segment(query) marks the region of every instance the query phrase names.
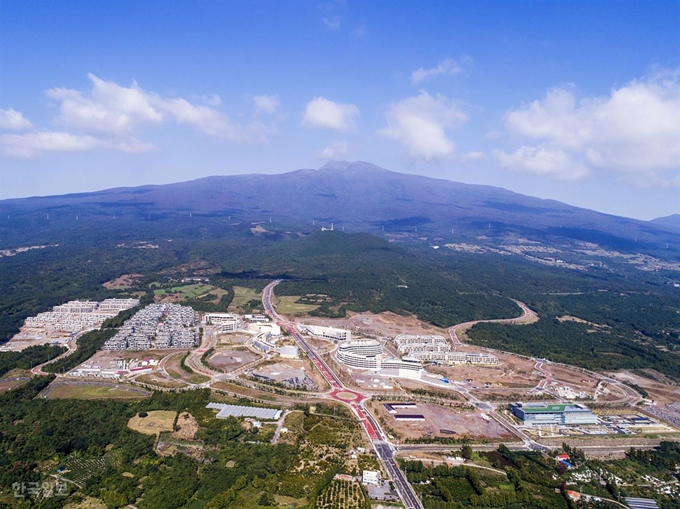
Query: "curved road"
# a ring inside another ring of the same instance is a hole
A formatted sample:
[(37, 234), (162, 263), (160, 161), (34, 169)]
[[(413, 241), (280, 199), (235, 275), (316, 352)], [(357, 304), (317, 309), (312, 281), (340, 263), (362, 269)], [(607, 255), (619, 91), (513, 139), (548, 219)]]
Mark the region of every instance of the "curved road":
[(504, 319), (493, 319), (470, 321), (455, 325), (448, 329), (452, 342), (456, 345), (461, 345), (462, 343), (458, 337), (458, 332), (463, 332), (469, 329), (479, 323), (514, 323), (516, 324), (527, 323), (531, 320), (537, 319), (538, 315), (523, 303), (519, 301), (514, 301), (522, 310), (523, 314), (519, 317)]

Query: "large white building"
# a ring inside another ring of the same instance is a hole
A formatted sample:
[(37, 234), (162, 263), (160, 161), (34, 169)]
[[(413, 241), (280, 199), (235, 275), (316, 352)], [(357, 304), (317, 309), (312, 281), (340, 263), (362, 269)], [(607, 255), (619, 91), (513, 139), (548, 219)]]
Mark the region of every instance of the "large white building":
[(340, 344), (336, 354), (336, 358), (345, 365), (356, 368), (372, 370), (376, 371), (387, 370), (391, 372), (396, 376), (400, 376), (414, 378), (418, 378), (423, 370), (422, 363), (418, 359), (406, 357), (402, 359), (397, 359), (384, 357), (382, 344), (378, 341), (374, 340), (358, 340)]
[(220, 325), (220, 332), (233, 332), (243, 327), (243, 321), (239, 315), (228, 313), (204, 313), (202, 320), (203, 323), (209, 325)]
[(332, 327), (327, 327), (311, 325), (300, 325), (302, 330), (313, 336), (337, 341), (352, 341), (352, 336), (351, 331)]

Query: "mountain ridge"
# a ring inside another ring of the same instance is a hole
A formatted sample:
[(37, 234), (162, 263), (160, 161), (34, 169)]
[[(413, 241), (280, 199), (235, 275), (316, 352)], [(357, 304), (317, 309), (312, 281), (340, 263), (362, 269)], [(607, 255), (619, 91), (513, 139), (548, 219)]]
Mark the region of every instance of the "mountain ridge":
[(643, 249), (668, 245), (680, 251), (680, 232), (672, 225), (660, 220), (644, 221), (593, 211), (550, 199), (537, 198), (493, 186), (461, 183), (424, 176), (394, 172), (366, 162), (333, 161), (317, 169), (302, 169), (280, 174), (215, 175), (178, 183), (114, 188), (94, 192), (42, 197), (20, 198), (0, 201), (0, 216), (35, 216), (39, 214), (95, 216), (114, 215), (131, 218), (206, 216), (217, 218), (234, 216), (246, 221), (272, 221), (295, 225), (330, 224), (353, 231), (416, 233), (434, 238), (453, 234), (467, 239), (517, 237), (553, 242), (559, 239), (600, 244), (623, 249)]

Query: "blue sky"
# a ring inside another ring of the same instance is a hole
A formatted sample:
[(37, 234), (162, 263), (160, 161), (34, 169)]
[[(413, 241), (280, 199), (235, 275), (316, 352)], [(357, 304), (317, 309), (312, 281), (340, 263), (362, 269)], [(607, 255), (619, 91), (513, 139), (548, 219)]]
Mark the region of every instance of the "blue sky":
[(465, 182), (492, 185), (610, 213), (646, 219), (680, 212), (680, 2), (674, 1), (350, 1), (62, 1), (0, 1), (0, 199), (189, 180), (213, 174), (274, 173), (321, 166), (329, 159), (369, 161), (389, 169)]

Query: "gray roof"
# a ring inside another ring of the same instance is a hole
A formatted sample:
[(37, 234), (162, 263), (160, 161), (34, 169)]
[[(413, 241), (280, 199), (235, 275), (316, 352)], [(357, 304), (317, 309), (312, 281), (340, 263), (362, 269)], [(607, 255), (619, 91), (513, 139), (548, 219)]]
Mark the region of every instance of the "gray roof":
[(216, 409), (219, 410), (216, 417), (221, 419), (225, 419), (230, 416), (239, 417), (252, 417), (262, 419), (277, 420), (281, 417), (282, 410), (278, 409), (242, 406), (217, 403), (209, 403), (206, 408)]

